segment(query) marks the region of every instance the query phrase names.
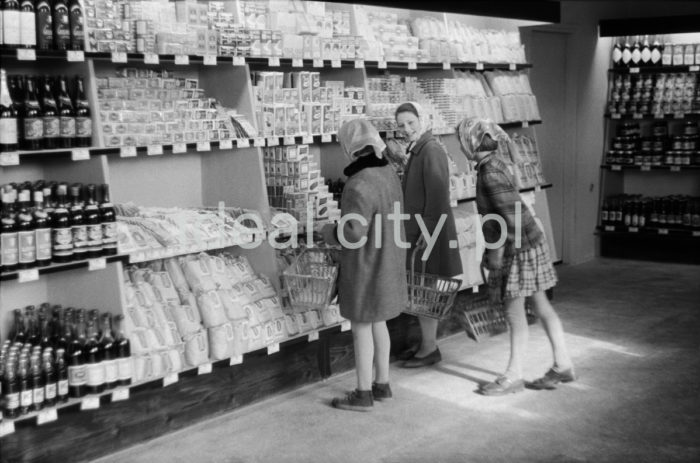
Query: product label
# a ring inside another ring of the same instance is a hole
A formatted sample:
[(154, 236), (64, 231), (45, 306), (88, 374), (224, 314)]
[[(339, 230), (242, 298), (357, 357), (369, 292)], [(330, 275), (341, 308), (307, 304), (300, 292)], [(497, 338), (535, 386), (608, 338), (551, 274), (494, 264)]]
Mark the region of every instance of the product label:
[(49, 138), (54, 138), (59, 136), (60, 132), (60, 126), (59, 117), (43, 117), (43, 131), (44, 137)]
[(45, 392), (43, 387), (39, 387), (41, 388), (35, 388), (32, 393), (33, 395), (33, 402), (36, 404), (40, 404), (44, 402)]
[(78, 225), (71, 228), (72, 233), (73, 247), (77, 253), (86, 249), (88, 245), (88, 238), (87, 227), (84, 225)]
[(117, 360), (118, 379), (121, 381), (128, 380), (132, 378), (132, 366), (131, 357), (126, 358), (121, 358)]
[(102, 362), (104, 369), (104, 381), (107, 383), (113, 383), (117, 381), (118, 377), (118, 366), (116, 360), (111, 360), (109, 361), (104, 361)]
[(16, 232), (14, 233), (5, 233), (0, 236), (1, 260), (2, 266), (13, 266), (18, 263), (19, 257), (18, 237)]
[(20, 12), (15, 10), (5, 10), (3, 13), (3, 36), (5, 45), (18, 45), (21, 43), (20, 20)]
[(58, 44), (67, 45), (70, 40), (70, 28), (68, 10), (65, 6), (60, 6), (54, 9), (53, 17), (54, 21), (54, 30), (56, 37), (56, 41)]
[(88, 364), (86, 367), (87, 385), (93, 387), (102, 385), (105, 381), (105, 371), (103, 366), (100, 362), (99, 364)]
[(103, 247), (111, 249), (117, 247), (117, 226), (116, 222), (106, 222), (102, 224), (102, 237)]
[(87, 225), (87, 229), (88, 247), (92, 250), (100, 250), (102, 243), (102, 224), (94, 224), (92, 225)]
[(18, 408), (20, 404), (20, 395), (18, 392), (16, 393), (7, 394), (3, 397), (5, 397), (5, 408), (8, 410), (14, 410)]
[(612, 59), (614, 63), (618, 63), (622, 58), (622, 52), (620, 48), (615, 47), (613, 50)]
[(35, 262), (36, 258), (36, 251), (35, 234), (33, 230), (27, 231), (18, 232), (19, 250), (19, 263), (30, 263)]
[(75, 119), (76, 129), (76, 133), (78, 137), (84, 138), (92, 136), (92, 122), (91, 118), (87, 117), (78, 117)]
[(71, 386), (79, 386), (87, 384), (87, 373), (85, 364), (78, 366), (72, 366), (68, 367), (68, 384)]
[(21, 11), (20, 14), (20, 41), (22, 45), (27, 46), (36, 46), (36, 35), (35, 16), (34, 12)]
[(27, 140), (34, 140), (42, 138), (44, 129), (43, 122), (41, 118), (24, 118), (24, 138)]
[(42, 6), (37, 9), (36, 16), (36, 23), (38, 26), (38, 45), (42, 48), (50, 48), (53, 44), (53, 22), (50, 8), (47, 6)]
[(83, 16), (82, 11), (79, 5), (73, 5), (70, 10), (70, 16), (71, 34), (74, 40), (76, 39), (80, 40), (84, 38), (83, 21)]
[(72, 233), (71, 228), (52, 228), (52, 233), (53, 253), (58, 256), (62, 256), (71, 255), (73, 248)]
[(650, 58), (652, 63), (656, 64), (657, 63), (661, 60), (661, 54), (658, 48), (654, 48), (651, 53)]
[(42, 261), (50, 260), (52, 254), (51, 232), (50, 228), (36, 229), (35, 232), (36, 254), (36, 259)]
[(76, 122), (75, 118), (71, 117), (60, 117), (59, 121), (60, 129), (60, 136), (66, 138), (71, 138), (75, 137), (76, 133)]
[(57, 387), (56, 383), (50, 383), (45, 386), (45, 396), (47, 400), (52, 400), (56, 398), (57, 391)]
[(17, 118), (2, 118), (0, 121), (0, 144), (17, 144)]
[(33, 392), (30, 388), (30, 390), (22, 391), (20, 394), (20, 406), (23, 407), (28, 407), (32, 405), (33, 401)]
[(59, 380), (58, 383), (58, 395), (62, 397), (68, 395), (69, 389), (69, 384), (68, 380)]

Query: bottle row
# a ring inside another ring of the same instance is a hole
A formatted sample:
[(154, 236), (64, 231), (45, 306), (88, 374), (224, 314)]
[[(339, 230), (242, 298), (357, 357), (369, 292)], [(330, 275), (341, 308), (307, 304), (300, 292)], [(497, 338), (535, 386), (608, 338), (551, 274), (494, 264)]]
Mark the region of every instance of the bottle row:
[(638, 115), (651, 114), (656, 115), (674, 113), (695, 113), (700, 112), (700, 92), (698, 92), (697, 73), (678, 73), (676, 74), (616, 75), (612, 78), (610, 96), (608, 102), (608, 110), (610, 114), (622, 114)]
[(673, 66), (686, 65), (700, 65), (700, 44), (683, 44), (673, 43), (667, 38), (646, 35), (642, 36), (629, 36), (616, 38), (612, 50), (612, 68)]
[(82, 76), (77, 76), (71, 82), (66, 76), (6, 76), (5, 70), (0, 70), (0, 124), (2, 128), (2, 134), (0, 142), (0, 152), (8, 152), (15, 151), (19, 148), (29, 150), (81, 147), (92, 146), (92, 123), (90, 107), (85, 92), (84, 82)]
[(115, 211), (111, 203), (108, 185), (88, 185), (38, 181), (34, 183), (8, 184), (3, 186), (0, 237), (1, 272), (8, 272), (56, 263), (62, 263), (107, 255), (115, 255), (117, 251), (117, 232)]
[(0, 30), (0, 45), (12, 48), (21, 48), (47, 50), (85, 50), (85, 37), (83, 11), (80, 0), (3, 0), (0, 5), (0, 22), (2, 26)]
[(700, 231), (700, 197), (686, 196), (645, 197), (641, 195), (623, 195), (607, 196), (603, 202), (601, 213), (601, 225), (605, 225), (647, 228), (670, 228)]
[(101, 313), (96, 309), (91, 310), (68, 308), (44, 303), (37, 309), (33, 306), (28, 306), (24, 309), (14, 309), (14, 320), (9, 336), (0, 350), (0, 377), (2, 405), (5, 418), (14, 418), (74, 398), (79, 398), (89, 394), (98, 394), (108, 389), (131, 384), (132, 371), (131, 344), (124, 334), (122, 321), (124, 317), (120, 314), (114, 317), (108, 312)]
[(606, 155), (606, 163), (611, 164), (648, 166), (676, 165), (681, 166), (700, 165), (700, 137), (698, 133), (700, 126), (697, 122), (687, 121), (680, 126), (675, 127), (675, 135), (669, 135), (671, 131), (668, 123), (659, 121), (643, 130), (641, 123), (628, 121), (617, 126), (617, 135), (610, 140), (610, 147)]

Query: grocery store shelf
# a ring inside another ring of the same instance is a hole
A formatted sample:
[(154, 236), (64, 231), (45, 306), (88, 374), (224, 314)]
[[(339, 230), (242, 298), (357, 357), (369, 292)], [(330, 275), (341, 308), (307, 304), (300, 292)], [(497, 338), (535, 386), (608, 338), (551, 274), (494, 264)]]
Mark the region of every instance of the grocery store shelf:
[(64, 263), (56, 263), (48, 266), (10, 272), (6, 272), (0, 273), (0, 281), (20, 280), (21, 282), (37, 280), (41, 275), (77, 269), (88, 269), (95, 270), (103, 268), (106, 264), (120, 261), (125, 262), (129, 259), (127, 255), (117, 255), (115, 256), (107, 256), (99, 258), (94, 258)]
[[(518, 128), (526, 128), (532, 125), (542, 124), (542, 120), (533, 120), (531, 121), (516, 121), (500, 123), (498, 124), (501, 128), (505, 129)], [(387, 138), (402, 138), (402, 136), (398, 130), (378, 130), (380, 136)], [(447, 132), (439, 132), (433, 131), (433, 135), (437, 136), (452, 135), (456, 134), (455, 130)]]
[(646, 172), (647, 171), (653, 171), (688, 172), (700, 169), (700, 165), (685, 165), (681, 166), (675, 165), (650, 166), (630, 165), (604, 164), (599, 167), (603, 169), (615, 171), (622, 171), (624, 170)]
[[(552, 188), (554, 184), (548, 183), (533, 187), (525, 188), (518, 191), (521, 193), (523, 193), (535, 191), (540, 191), (546, 189)], [(477, 200), (476, 199), (476, 197), (468, 197), (470, 198), (466, 198), (457, 200), (457, 204), (461, 204), (473, 201)]]
[(601, 234), (634, 235), (656, 236), (665, 237), (687, 237), (700, 238), (700, 230), (693, 230), (673, 228), (649, 227), (632, 227), (616, 225), (606, 225), (604, 226), (598, 226), (597, 229)]
[(616, 120), (624, 121), (645, 120), (659, 121), (666, 120), (700, 120), (700, 114), (696, 113), (684, 113), (664, 114), (663, 117), (658, 117), (653, 114), (640, 114), (626, 115), (605, 113), (604, 118), (615, 121)]
[(647, 74), (670, 73), (696, 72), (700, 72), (700, 65), (677, 65), (675, 66), (661, 66), (657, 67), (651, 66), (646, 66), (623, 68), (612, 68), (607, 71), (614, 74)]

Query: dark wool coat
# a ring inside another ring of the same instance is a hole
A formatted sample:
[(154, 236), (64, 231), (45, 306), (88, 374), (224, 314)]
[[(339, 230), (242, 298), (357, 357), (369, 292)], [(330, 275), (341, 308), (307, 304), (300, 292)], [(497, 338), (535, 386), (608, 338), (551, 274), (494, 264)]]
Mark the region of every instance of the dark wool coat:
[[(446, 220), (426, 263), (426, 273), (446, 277), (450, 277), (462, 274), (462, 267), (457, 242), (457, 236), (454, 218), (450, 204), (449, 185), (449, 172), (447, 154), (434, 137), (431, 131), (426, 131), (411, 149), (411, 155), (403, 177), (404, 207), (405, 213), (411, 215), (410, 220), (406, 222), (406, 235), (413, 248), (422, 233), (414, 214), (420, 214), (427, 229), (432, 234), (442, 214), (446, 214)], [(416, 271), (421, 271), (420, 250), (416, 258)], [(412, 248), (407, 254), (407, 269), (410, 265)], [(454, 248), (449, 245), (452, 240)]]

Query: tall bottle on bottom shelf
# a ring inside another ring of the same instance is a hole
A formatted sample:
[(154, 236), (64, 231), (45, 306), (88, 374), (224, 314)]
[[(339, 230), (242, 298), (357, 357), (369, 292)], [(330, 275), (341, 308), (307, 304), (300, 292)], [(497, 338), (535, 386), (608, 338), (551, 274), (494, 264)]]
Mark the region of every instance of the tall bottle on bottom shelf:
[(118, 386), (129, 386), (132, 382), (132, 364), (130, 342), (124, 333), (124, 326), (123, 324), (124, 316), (120, 314), (114, 318), (114, 323), (115, 339), (117, 356), (118, 378)]
[(87, 377), (84, 347), (86, 339), (84, 320), (81, 314), (74, 314), (74, 334), (70, 345), (70, 349), (67, 354), (68, 388), (69, 396), (75, 398), (83, 397), (86, 393)]
[(90, 319), (88, 326), (87, 341), (84, 347), (87, 384), (86, 385), (86, 392), (89, 394), (97, 394), (103, 392), (105, 388), (105, 373), (104, 364), (102, 363), (103, 357), (102, 347), (98, 340), (97, 331), (97, 327), (94, 320)]

